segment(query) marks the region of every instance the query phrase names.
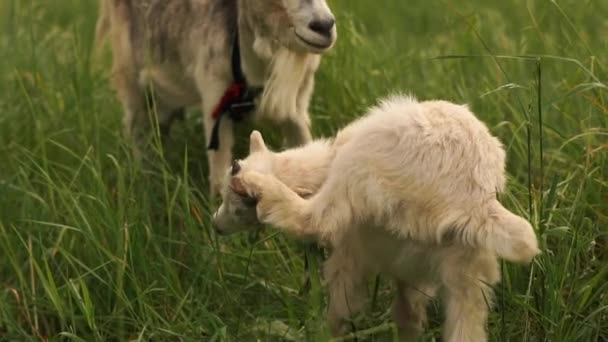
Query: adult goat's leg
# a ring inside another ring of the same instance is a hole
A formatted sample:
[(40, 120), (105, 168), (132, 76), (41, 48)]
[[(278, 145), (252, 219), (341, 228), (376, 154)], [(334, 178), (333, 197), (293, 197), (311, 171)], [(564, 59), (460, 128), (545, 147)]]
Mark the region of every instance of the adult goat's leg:
[[(234, 143), (234, 138), (233, 123), (231, 119), (225, 116), (220, 120), (219, 135), (219, 146), (217, 150), (207, 150), (209, 177), (209, 185), (210, 197), (213, 198), (219, 194), (224, 173), (230, 166), (232, 159), (232, 150)], [(219, 102), (229, 84), (217, 79), (210, 78), (200, 82), (204, 86), (202, 95), (203, 101), (202, 107), (203, 119), (207, 144), (211, 143), (213, 129), (216, 121), (212, 116), (213, 111)]]
[(312, 141), (312, 135), (310, 131), (310, 119), (306, 116), (304, 117), (290, 118), (281, 124), (282, 132), (285, 140), (285, 144), (289, 147), (295, 147), (303, 145), (308, 143)]
[(145, 149), (150, 126), (148, 118), (148, 112), (146, 106), (146, 97), (144, 92), (136, 80), (136, 71), (132, 65), (122, 65), (121, 61), (115, 61), (113, 69), (113, 84), (123, 108), (123, 131), (124, 135), (133, 146), (136, 157), (141, 158)]
[(312, 141), (312, 137), (310, 125), (310, 116), (308, 110), (314, 87), (314, 73), (309, 73), (304, 79), (298, 94), (296, 105), (297, 113), (293, 116), (289, 116), (286, 121), (282, 123), (282, 128), (287, 146), (294, 147), (306, 144)]

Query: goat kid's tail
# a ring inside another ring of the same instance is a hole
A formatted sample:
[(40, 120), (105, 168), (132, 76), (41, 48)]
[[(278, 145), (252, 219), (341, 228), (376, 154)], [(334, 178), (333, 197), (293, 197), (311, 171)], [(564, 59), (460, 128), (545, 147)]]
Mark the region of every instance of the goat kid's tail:
[[(512, 213), (505, 208), (496, 200), (493, 200), (474, 214), (470, 212), (455, 212), (454, 216), (444, 218), (444, 222), (450, 222), (446, 225), (440, 224), (439, 227), (457, 227), (455, 237), (460, 243), (471, 247), (488, 249), (496, 253), (499, 257), (515, 263), (529, 263), (534, 257), (540, 253), (536, 236), (531, 224), (523, 218)], [(439, 232), (446, 232), (440, 228)]]
[(486, 220), (478, 230), (476, 230), (478, 244), (496, 252), (498, 256), (512, 262), (519, 263), (529, 263), (536, 255), (540, 254), (537, 238), (533, 228), (529, 222), (523, 218), (514, 214), (505, 208), (498, 201), (493, 200), (488, 209)]

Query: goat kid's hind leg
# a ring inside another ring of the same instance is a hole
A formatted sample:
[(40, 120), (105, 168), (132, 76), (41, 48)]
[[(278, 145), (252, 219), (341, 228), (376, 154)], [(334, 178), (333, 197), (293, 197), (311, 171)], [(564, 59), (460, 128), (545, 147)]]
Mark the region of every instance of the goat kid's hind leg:
[(317, 239), (320, 232), (311, 228), (308, 222), (308, 201), (302, 198), (273, 175), (262, 174), (255, 171), (250, 171), (244, 173), (241, 177), (241, 182), (244, 187), (251, 196), (258, 198), (257, 211), (258, 219), (262, 222), (284, 230), (300, 239), (313, 241)]
[(473, 258), (465, 258), (456, 256), (447, 261), (442, 265), (441, 274), (445, 299), (446, 313), (446, 319), (443, 331), (443, 340), (447, 342), (482, 342), (487, 341), (486, 325), (488, 314), (492, 301), (493, 292), (491, 287), (499, 281), (499, 275), (498, 264), (495, 257), (490, 255), (479, 255)]
[(244, 172), (241, 182), (250, 195), (258, 198), (257, 211), (258, 218), (261, 222), (275, 226), (301, 239), (314, 241), (325, 240), (332, 240), (339, 239), (344, 231), (352, 222), (352, 213), (349, 200), (341, 196), (345, 193), (344, 185), (339, 178), (343, 175), (331, 175), (318, 192), (312, 198), (304, 199), (275, 177), (254, 171)]
[(417, 341), (419, 337), (422, 333), (426, 324), (427, 318), (427, 307), (429, 302), (434, 296), (436, 291), (435, 287), (422, 284), (412, 285), (409, 283), (398, 280), (396, 282), (396, 296), (393, 305), (393, 318), (399, 329), (400, 341)]

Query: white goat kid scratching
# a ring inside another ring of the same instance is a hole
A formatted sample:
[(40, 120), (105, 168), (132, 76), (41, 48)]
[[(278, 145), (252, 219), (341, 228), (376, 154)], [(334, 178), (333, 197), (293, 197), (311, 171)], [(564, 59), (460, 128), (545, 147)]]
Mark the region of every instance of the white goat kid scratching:
[(232, 167), (226, 172), (221, 193), (222, 197), (222, 203), (214, 215), (213, 224), (217, 233), (221, 235), (226, 235), (247, 230), (255, 229), (261, 226), (256, 214), (256, 199), (248, 195), (238, 176), (252, 170), (276, 175), (293, 190), (301, 196), (306, 197), (319, 189), (326, 176), (328, 166), (332, 159), (329, 155), (331, 151), (331, 142), (327, 140), (317, 140), (304, 146), (277, 153), (270, 151), (266, 146), (259, 132), (255, 131), (251, 134), (249, 156), (243, 161), (234, 161)]
[[(513, 262), (527, 263), (540, 252), (533, 228), (527, 221), (504, 208), (496, 199), (496, 193), (504, 189), (505, 154), (501, 144), (467, 107), (443, 101), (419, 102), (409, 97), (394, 97), (384, 101), (365, 116), (342, 129), (333, 141), (316, 142), (295, 151), (276, 154), (263, 149), (241, 162), (244, 167), (231, 178), (248, 197), (255, 198), (258, 219), (301, 238), (318, 240), (327, 243), (333, 251), (323, 270), (329, 293), (328, 321), (334, 335), (344, 334), (346, 319), (362, 308), (367, 278), (380, 272), (394, 279), (397, 291), (394, 307), (394, 318), (404, 337), (413, 338), (419, 335), (425, 324), (427, 302), (437, 293), (441, 293), (446, 307), (443, 337), (445, 341), (487, 341), (485, 326), (493, 287), (500, 276), (497, 256)], [(307, 198), (298, 195), (297, 186), (303, 186), (314, 195)], [(264, 145), (258, 133), (252, 134), (252, 145)], [(289, 176), (288, 172), (298, 172), (299, 181)], [(312, 160), (311, 164), (306, 163), (306, 156)], [(296, 159), (286, 158), (291, 153)]]
[[(275, 123), (291, 147), (311, 141), (308, 108), (314, 85), (314, 76), (320, 61), (320, 54), (328, 50), (334, 45), (337, 35), (333, 15), (324, 0), (100, 0), (100, 15), (97, 25), (97, 39), (100, 43), (105, 36), (110, 38), (113, 54), (112, 81), (124, 108), (124, 126), (126, 134), (135, 140), (136, 146), (143, 145), (150, 128), (146, 100), (149, 90), (153, 91), (154, 105), (162, 131), (166, 130), (174, 118), (187, 107), (201, 105), (206, 136), (211, 148), (208, 153), (210, 185), (212, 193), (218, 192), (223, 172), (229, 166), (232, 159), (233, 133), (233, 120), (220, 120), (221, 114), (232, 108), (229, 104), (258, 104), (255, 117)], [(264, 88), (261, 98), (253, 98), (248, 89)], [(241, 114), (231, 112), (234, 120)]]

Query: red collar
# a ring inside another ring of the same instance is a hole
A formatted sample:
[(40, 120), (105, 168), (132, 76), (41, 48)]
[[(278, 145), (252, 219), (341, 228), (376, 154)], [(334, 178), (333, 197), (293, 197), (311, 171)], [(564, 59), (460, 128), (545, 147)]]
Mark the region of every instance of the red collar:
[(243, 95), (246, 90), (247, 85), (243, 82), (234, 81), (227, 89), (224, 94), (215, 108), (211, 115), (214, 120), (217, 120), (222, 113), (228, 110), (231, 105), (240, 101)]
[(232, 56), (232, 66), (233, 82), (226, 90), (211, 115), (215, 122), (209, 141), (208, 149), (216, 151), (219, 147), (219, 128), (221, 120), (224, 114), (229, 114), (231, 120), (237, 122), (243, 119), (246, 114), (252, 112), (255, 108), (254, 98), (260, 93), (260, 89), (250, 88), (247, 83), (241, 64), (240, 45), (238, 31), (237, 27), (234, 38)]

